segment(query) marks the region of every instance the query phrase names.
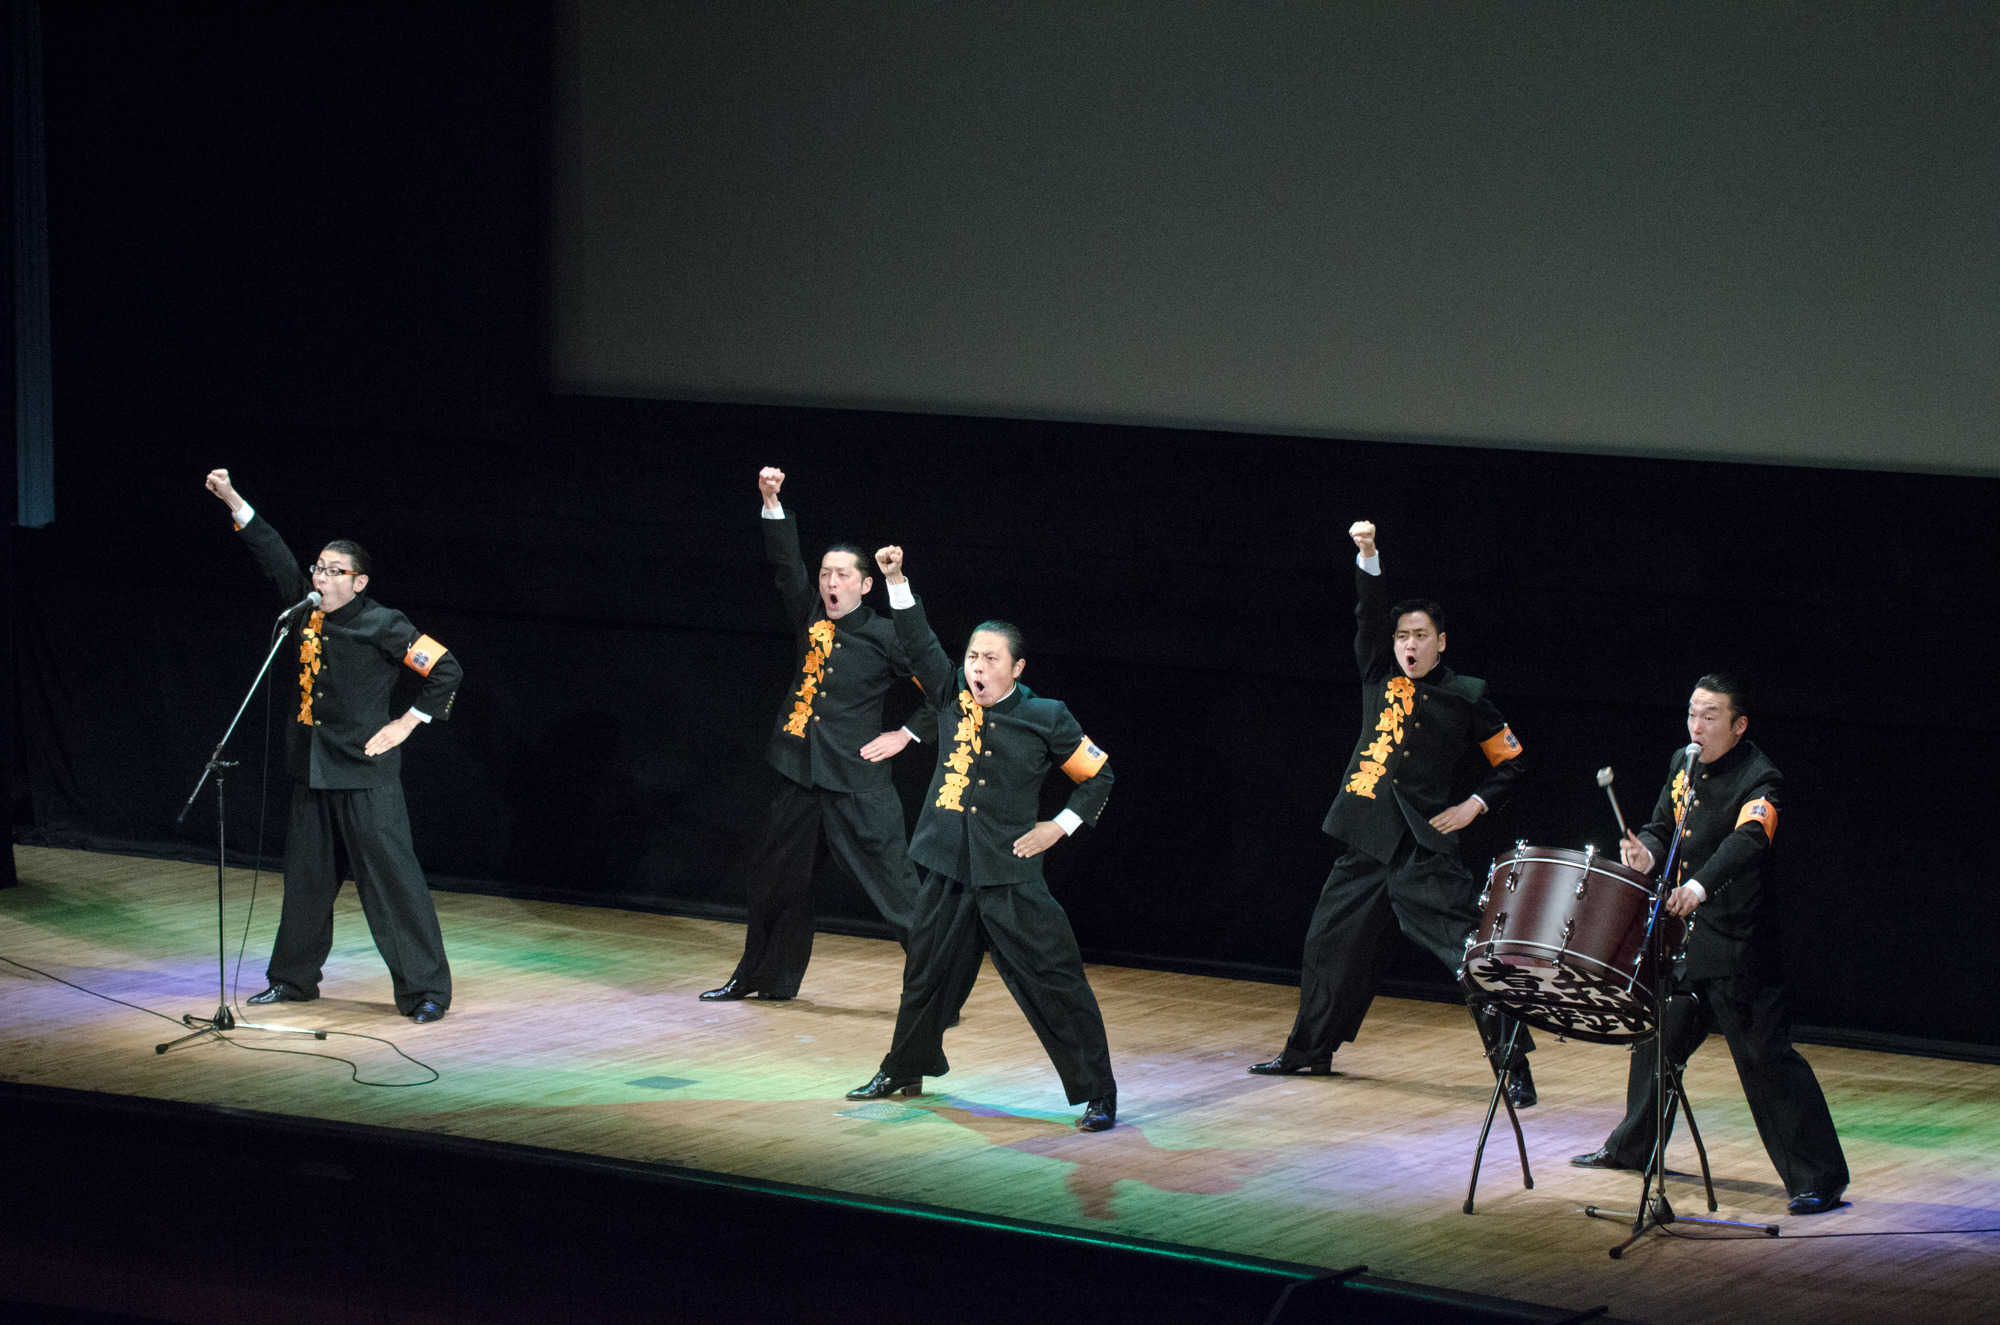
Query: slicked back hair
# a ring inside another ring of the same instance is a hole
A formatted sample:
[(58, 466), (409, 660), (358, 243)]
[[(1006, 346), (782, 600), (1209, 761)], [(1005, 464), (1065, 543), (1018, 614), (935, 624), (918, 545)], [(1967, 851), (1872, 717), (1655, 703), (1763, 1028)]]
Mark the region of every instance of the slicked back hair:
[(337, 539), (323, 544), (323, 551), (329, 551), (346, 556), (353, 562), (354, 571), (358, 575), (366, 575), (371, 573), (372, 560), (364, 547), (351, 540)]
[(876, 573), (876, 568), (872, 558), (859, 547), (851, 543), (841, 542), (829, 545), (826, 549), (825, 553), (847, 553), (854, 557), (858, 571), (865, 578), (872, 578)]
[(1413, 612), (1424, 612), (1430, 619), (1436, 632), (1440, 634), (1445, 633), (1446, 627), (1441, 606), (1433, 600), (1425, 599), (1405, 599), (1394, 604), (1390, 612), (1390, 619), (1392, 634), (1404, 615)]
[[(1024, 636), (1020, 630), (1012, 624), (1001, 620), (987, 620), (975, 627), (971, 633), (973, 635), (984, 632), (997, 633), (1006, 639), (1010, 658), (1017, 663), (1026, 657)], [(968, 639), (969, 646), (971, 635)]]
[(1742, 683), (1732, 674), (1725, 672), (1704, 674), (1695, 684), (1695, 688), (1723, 695), (1728, 699), (1732, 719), (1748, 717), (1747, 692)]

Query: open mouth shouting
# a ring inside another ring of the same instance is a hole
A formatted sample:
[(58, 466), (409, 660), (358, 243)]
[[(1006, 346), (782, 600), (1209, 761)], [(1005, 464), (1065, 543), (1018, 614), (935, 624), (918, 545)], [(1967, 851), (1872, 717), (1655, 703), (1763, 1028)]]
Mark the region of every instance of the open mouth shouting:
[(964, 665), (966, 684), (974, 701), (981, 706), (989, 706), (1005, 698), (1013, 690), (1015, 681), (1025, 666), (1025, 659), (1016, 655), (1018, 632), (1004, 623), (991, 623), (999, 629), (975, 631), (967, 648)]

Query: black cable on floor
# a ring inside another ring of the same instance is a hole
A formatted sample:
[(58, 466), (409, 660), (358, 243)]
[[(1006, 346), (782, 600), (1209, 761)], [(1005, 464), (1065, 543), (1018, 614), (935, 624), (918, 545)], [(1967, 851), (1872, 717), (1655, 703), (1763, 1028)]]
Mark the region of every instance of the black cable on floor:
[(2000, 1227), (1990, 1228), (1912, 1230), (1870, 1230), (1820, 1233), (1783, 1234), (1775, 1238), (1763, 1233), (1743, 1234), (1693, 1234), (1680, 1232), (1670, 1226), (1656, 1225), (1651, 1229), (1681, 1240), (1700, 1242), (1781, 1242), (1817, 1239), (1888, 1236), (1945, 1236), (1963, 1234), (2000, 1234)]
[[(403, 1088), (427, 1085), (441, 1079), (441, 1073), (430, 1065), (409, 1055), (392, 1041), (382, 1037), (355, 1032), (325, 1031), (324, 1035), (364, 1039), (385, 1045), (406, 1061), (431, 1074), (427, 1079), (410, 1082), (387, 1082), (363, 1080), (358, 1063), (335, 1054), (243, 1044), (224, 1032), (215, 1032), (217, 1040), (243, 1051), (275, 1053), (318, 1058), (340, 1063), (350, 1068), (350, 1080), (355, 1084), (377, 1088)], [(0, 961), (83, 993), (160, 1019), (185, 1029), (190, 1023), (135, 1003), (102, 993), (0, 953)]]

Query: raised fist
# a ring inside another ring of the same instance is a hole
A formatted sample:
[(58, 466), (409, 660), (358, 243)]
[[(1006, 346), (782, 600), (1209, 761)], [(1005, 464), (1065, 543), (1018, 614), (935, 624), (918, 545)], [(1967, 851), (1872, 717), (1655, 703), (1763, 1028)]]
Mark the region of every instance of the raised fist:
[(1363, 557), (1376, 555), (1376, 527), (1372, 522), (1358, 521), (1350, 526), (1349, 533)]
[(759, 479), (759, 490), (767, 500), (777, 498), (786, 476), (782, 470), (774, 467), (765, 467), (760, 470)]
[(243, 504), (241, 499), (231, 484), (228, 471), (224, 468), (217, 468), (209, 472), (205, 480), (205, 487), (220, 499), (233, 511)]
[(886, 579), (892, 582), (900, 583), (904, 577), (902, 572), (904, 556), (903, 549), (895, 544), (878, 549), (875, 555), (875, 561)]

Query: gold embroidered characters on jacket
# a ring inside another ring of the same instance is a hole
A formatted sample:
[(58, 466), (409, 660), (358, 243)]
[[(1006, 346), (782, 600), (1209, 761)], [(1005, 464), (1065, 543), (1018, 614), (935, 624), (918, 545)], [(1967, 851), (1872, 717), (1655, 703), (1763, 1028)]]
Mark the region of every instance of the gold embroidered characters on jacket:
[(1389, 680), (1385, 688), (1386, 703), (1375, 726), (1376, 738), (1363, 752), (1363, 759), (1344, 790), (1374, 800), (1376, 783), (1387, 771), (1386, 760), (1403, 739), (1405, 731), (1403, 719), (1414, 711), (1416, 686), (1408, 677), (1399, 675)]
[(301, 700), (297, 720), (304, 725), (315, 725), (313, 710), (315, 681), (321, 667), (323, 612), (314, 609), (303, 631), (299, 647)]
[(1678, 825), (1684, 822), (1689, 800), (1687, 770), (1684, 768), (1676, 772), (1671, 787), (1671, 793), (1675, 822)]
[(804, 681), (795, 694), (798, 698), (793, 712), (784, 725), (784, 731), (801, 738), (805, 736), (807, 723), (811, 720), (814, 700), (819, 690), (827, 659), (832, 649), (835, 627), (831, 620), (819, 619), (807, 630), (810, 646), (803, 664)]
[(953, 752), (944, 762), (951, 771), (947, 773), (935, 803), (936, 807), (962, 812), (961, 796), (970, 783), (969, 773), (974, 757), (981, 752), (984, 708), (975, 702), (969, 690), (961, 690), (958, 700), (960, 717), (953, 739), (958, 742)]

